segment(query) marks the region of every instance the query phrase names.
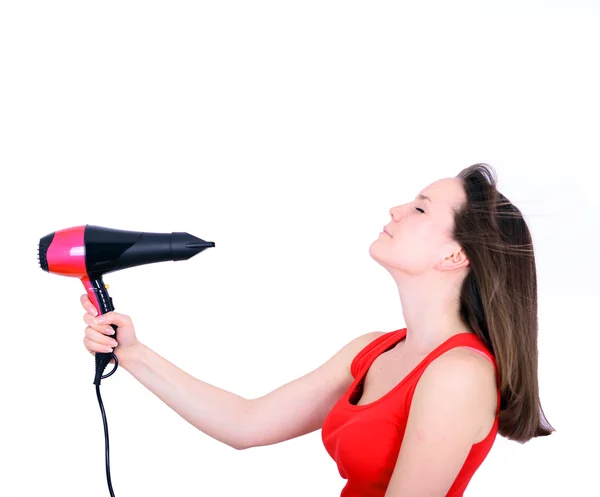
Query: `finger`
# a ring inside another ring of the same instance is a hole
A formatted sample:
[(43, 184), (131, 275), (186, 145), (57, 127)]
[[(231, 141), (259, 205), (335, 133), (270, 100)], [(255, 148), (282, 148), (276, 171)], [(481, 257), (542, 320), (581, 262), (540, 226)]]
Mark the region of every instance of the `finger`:
[(95, 355), (97, 353), (108, 353), (112, 351), (112, 349), (108, 351), (108, 347), (96, 343), (92, 341), (88, 338), (84, 336), (84, 345), (89, 352)]
[(80, 297), (80, 302), (85, 309), (86, 307), (86, 305), (90, 305), (91, 303), (87, 294), (82, 294)]
[(93, 328), (88, 326), (85, 330), (85, 336), (86, 336), (93, 341), (105, 346), (115, 347), (119, 344), (115, 339), (104, 334), (99, 332)]
[[(91, 351), (93, 350), (86, 349), (91, 355), (95, 357), (96, 353), (97, 352)], [(114, 364), (115, 363), (114, 358), (109, 361), (110, 364)]]
[(87, 327), (85, 331), (84, 342), (85, 345), (88, 350), (92, 350), (98, 352), (112, 352), (117, 345), (115, 345), (115, 341), (109, 342), (109, 338), (104, 336), (91, 328)]
[(113, 311), (111, 311), (94, 318), (95, 323), (107, 325), (114, 324), (119, 327), (126, 326), (132, 326), (132, 321), (130, 316)]
[(91, 302), (87, 294), (83, 294), (80, 298), (80, 302), (84, 308), (85, 309), (91, 314), (94, 316), (98, 316), (98, 312), (94, 305)]
[(99, 332), (108, 335), (113, 335), (115, 334), (114, 330), (111, 326), (104, 323), (97, 323), (96, 319), (87, 312), (83, 317), (84, 322), (89, 326), (93, 328)]

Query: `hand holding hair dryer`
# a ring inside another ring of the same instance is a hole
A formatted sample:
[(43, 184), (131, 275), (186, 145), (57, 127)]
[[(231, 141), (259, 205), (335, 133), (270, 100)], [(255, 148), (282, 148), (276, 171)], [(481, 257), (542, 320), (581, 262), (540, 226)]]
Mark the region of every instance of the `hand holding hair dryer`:
[[(136, 266), (158, 262), (186, 260), (207, 248), (216, 246), (214, 242), (206, 241), (184, 232), (156, 233), (120, 230), (90, 225), (82, 225), (53, 232), (41, 238), (38, 247), (38, 255), (40, 268), (50, 273), (77, 278), (81, 280), (90, 299), (100, 315), (114, 310), (114, 306), (103, 280), (104, 274)], [(118, 366), (118, 360), (114, 352), (103, 353), (95, 352), (96, 369), (94, 381), (104, 421), (106, 446), (107, 475), (110, 493), (114, 497), (110, 476), (108, 461), (108, 433), (103, 406), (99, 391), (101, 380), (113, 374)], [(102, 376), (104, 370), (113, 357), (116, 365), (109, 374)], [(111, 325), (115, 331), (113, 338), (117, 339), (117, 325)]]

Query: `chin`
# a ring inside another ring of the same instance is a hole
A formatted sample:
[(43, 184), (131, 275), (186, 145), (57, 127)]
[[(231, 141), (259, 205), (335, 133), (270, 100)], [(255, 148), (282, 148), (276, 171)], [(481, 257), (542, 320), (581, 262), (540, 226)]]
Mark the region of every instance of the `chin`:
[(370, 244), (369, 250), (369, 254), (372, 259), (379, 264), (386, 268), (389, 266), (389, 261), (385, 260), (389, 257), (389, 254), (386, 258), (386, 254), (383, 254), (381, 250), (377, 246), (377, 240)]

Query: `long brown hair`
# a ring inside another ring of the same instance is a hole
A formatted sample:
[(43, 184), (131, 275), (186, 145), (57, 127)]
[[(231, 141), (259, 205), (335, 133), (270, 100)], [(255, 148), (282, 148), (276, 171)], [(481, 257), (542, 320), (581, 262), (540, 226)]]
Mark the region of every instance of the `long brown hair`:
[(500, 379), (501, 405), (499, 417), (499, 433), (508, 439), (524, 443), (535, 437), (550, 435), (555, 430), (547, 421), (540, 404), (538, 384), (538, 313), (536, 268), (531, 234), (519, 209), (497, 190), (497, 178), (493, 168), (482, 162), (463, 169), (456, 177), (462, 180), (467, 199), (466, 203), (454, 210), (454, 238), (464, 250), (471, 268), (463, 282), (460, 294), (460, 317), (488, 346), (496, 358)]

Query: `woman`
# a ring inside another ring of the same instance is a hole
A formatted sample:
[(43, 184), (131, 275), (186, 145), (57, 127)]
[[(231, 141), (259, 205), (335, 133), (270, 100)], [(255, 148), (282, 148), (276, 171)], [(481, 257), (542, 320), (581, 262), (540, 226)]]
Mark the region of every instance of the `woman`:
[[(391, 274), (398, 287), (406, 328), (387, 332), (371, 332), (355, 338), (317, 369), (261, 397), (249, 400), (194, 378), (138, 341), (131, 318), (114, 311), (99, 317), (85, 294), (80, 301), (86, 310), (84, 344), (91, 353), (113, 351), (124, 368), (186, 420), (206, 434), (237, 449), (275, 444), (321, 429), (323, 442), (346, 482), (341, 497), (374, 497), (461, 496), (472, 476), (488, 454), (497, 434), (521, 443), (555, 431), (546, 420), (539, 400), (537, 370), (537, 285), (532, 238), (520, 211), (498, 192), (494, 170), (486, 164), (476, 164), (461, 171), (457, 177), (438, 180), (421, 191), (412, 202), (391, 208), (391, 219), (369, 250), (371, 256)], [(119, 326), (119, 344), (110, 338), (110, 323)]]

